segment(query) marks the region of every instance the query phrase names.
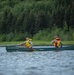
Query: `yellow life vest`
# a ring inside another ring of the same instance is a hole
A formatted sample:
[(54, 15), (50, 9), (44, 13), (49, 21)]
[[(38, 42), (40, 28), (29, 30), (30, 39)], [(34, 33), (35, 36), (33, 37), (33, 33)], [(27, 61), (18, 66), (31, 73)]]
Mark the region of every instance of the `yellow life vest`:
[(26, 46), (29, 48), (31, 47), (31, 45), (30, 40), (26, 40), (28, 41), (25, 41)]

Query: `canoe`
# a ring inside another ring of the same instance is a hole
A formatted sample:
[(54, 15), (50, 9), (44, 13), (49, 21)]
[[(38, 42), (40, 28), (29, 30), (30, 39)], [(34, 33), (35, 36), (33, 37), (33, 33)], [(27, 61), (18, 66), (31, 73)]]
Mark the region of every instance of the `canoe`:
[(74, 50), (74, 46), (64, 46), (61, 48), (62, 47), (56, 48), (53, 46), (34, 46), (33, 49), (29, 49), (21, 46), (6, 46), (6, 48), (7, 52), (11, 52), (22, 51), (20, 52), (25, 51), (56, 51), (60, 50), (58, 51), (63, 50), (61, 51), (66, 50)]

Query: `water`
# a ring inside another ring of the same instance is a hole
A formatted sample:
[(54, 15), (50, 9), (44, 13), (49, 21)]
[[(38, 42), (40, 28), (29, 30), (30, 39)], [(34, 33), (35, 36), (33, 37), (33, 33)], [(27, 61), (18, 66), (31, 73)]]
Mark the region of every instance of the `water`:
[(60, 51), (58, 52), (52, 51), (40, 52), (42, 51), (38, 52), (6, 52), (5, 47), (1, 47), (0, 50), (0, 75), (74, 75), (74, 51)]

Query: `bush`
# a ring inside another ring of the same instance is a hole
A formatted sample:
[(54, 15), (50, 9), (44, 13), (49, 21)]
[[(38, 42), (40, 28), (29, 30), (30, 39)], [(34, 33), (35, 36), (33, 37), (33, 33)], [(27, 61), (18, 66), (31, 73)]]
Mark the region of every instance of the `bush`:
[(5, 41), (6, 41), (6, 34), (0, 34), (0, 42)]
[(36, 40), (38, 40), (49, 41), (53, 40), (55, 35), (59, 35), (59, 37), (60, 37), (62, 41), (70, 41), (74, 40), (74, 34), (73, 29), (68, 29), (70, 30), (66, 31), (63, 29), (56, 27), (52, 28), (54, 29), (48, 30), (50, 29), (42, 30), (41, 32), (41, 30), (37, 33), (34, 35), (33, 39)]
[(7, 34), (6, 39), (6, 41), (12, 41), (14, 37), (14, 33), (13, 32), (9, 32), (11, 33)]

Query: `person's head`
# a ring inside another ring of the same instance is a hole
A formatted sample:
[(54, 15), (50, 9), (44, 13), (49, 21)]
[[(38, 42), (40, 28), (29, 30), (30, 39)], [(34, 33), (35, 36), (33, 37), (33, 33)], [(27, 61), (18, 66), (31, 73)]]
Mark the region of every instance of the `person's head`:
[(55, 37), (54, 35), (54, 39), (58, 37), (57, 34)]
[(29, 37), (26, 37), (26, 40), (29, 40)]

